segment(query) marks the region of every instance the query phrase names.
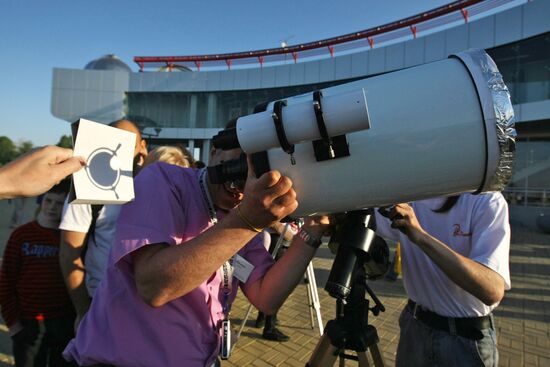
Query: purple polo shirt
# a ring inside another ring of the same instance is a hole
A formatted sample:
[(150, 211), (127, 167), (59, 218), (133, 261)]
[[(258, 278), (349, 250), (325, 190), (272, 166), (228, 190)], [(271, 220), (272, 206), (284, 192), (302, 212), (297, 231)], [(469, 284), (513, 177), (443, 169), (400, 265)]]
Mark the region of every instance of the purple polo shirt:
[[(81, 322), (77, 334), (64, 351), (64, 356), (80, 365), (91, 365), (99, 363), (133, 367), (208, 366), (215, 360), (219, 350), (219, 333), (217, 325), (223, 318), (223, 285), (221, 269), (191, 292), (158, 308), (154, 308), (146, 304), (137, 293), (133, 273), (132, 252), (148, 244), (166, 243), (170, 245), (183, 245), (212, 226), (206, 204), (200, 189), (198, 177), (199, 171), (161, 163), (145, 168), (135, 179), (136, 200), (123, 206), (117, 225), (117, 236), (111, 252), (107, 271), (97, 290), (90, 309)], [(246, 295), (247, 287), (263, 276), (273, 261), (263, 246), (262, 236), (257, 236), (238, 253), (254, 265), (254, 269), (244, 285), (233, 276), (231, 293), (228, 300), (229, 306), (234, 301), (238, 284)]]

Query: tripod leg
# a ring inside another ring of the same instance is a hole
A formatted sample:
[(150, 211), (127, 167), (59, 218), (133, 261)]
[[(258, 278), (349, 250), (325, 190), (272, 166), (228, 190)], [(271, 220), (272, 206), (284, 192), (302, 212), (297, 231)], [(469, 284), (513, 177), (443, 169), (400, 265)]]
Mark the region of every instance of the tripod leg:
[(369, 348), (373, 361), (375, 367), (382, 367), (385, 365), (384, 362), (382, 355), (380, 351), (377, 343), (369, 346)]
[(327, 334), (323, 334), (318, 343), (311, 356), (309, 361), (305, 366), (312, 367), (332, 367), (338, 357), (338, 349), (332, 345), (330, 338)]
[(316, 314), (320, 335), (324, 334), (324, 329), (322, 319), (320, 307), (320, 301), (318, 293), (316, 281), (313, 264), (314, 263), (310, 262), (307, 269), (308, 276), (309, 282), (308, 286), (311, 293), (312, 299), (312, 304)]
[(313, 330), (314, 326), (314, 310), (313, 312), (314, 306), (312, 283), (311, 276), (309, 267), (310, 265), (309, 264), (306, 270), (307, 287), (308, 301), (308, 305), (310, 316), (310, 321), (311, 327)]
[(345, 363), (346, 359), (342, 356), (340, 356), (339, 361), (339, 367), (345, 367)]
[(239, 339), (242, 332), (249, 317), (252, 310), (253, 306), (250, 304), (244, 317), (242, 321), (235, 339), (234, 343), (232, 343), (232, 347), (231, 349), (232, 351), (235, 347)]
[(366, 352), (358, 352), (357, 355), (358, 359), (358, 363), (359, 367), (369, 367), (370, 365)]

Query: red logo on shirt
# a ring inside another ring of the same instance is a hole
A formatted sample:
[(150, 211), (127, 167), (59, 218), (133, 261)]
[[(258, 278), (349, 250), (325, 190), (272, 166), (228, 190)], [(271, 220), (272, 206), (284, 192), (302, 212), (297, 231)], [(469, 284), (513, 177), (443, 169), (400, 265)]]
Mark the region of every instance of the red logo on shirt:
[(472, 233), (464, 233), (461, 229), (461, 228), (460, 224), (454, 224), (453, 227), (454, 227), (453, 236), (471, 237), (472, 235)]

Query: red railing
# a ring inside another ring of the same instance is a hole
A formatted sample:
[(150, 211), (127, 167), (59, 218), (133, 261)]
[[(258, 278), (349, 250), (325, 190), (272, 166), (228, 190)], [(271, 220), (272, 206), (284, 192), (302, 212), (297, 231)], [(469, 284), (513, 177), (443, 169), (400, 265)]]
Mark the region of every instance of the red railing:
[(293, 46), (242, 52), (219, 54), (182, 56), (137, 56), (133, 59), (139, 66), (141, 72), (147, 67), (165, 67), (170, 71), (176, 68), (182, 68), (199, 71), (204, 67), (210, 68), (224, 66), (230, 69), (234, 66), (238, 66), (255, 64), (261, 67), (268, 63), (285, 62), (289, 56), (296, 63), (300, 60), (309, 59), (320, 56), (333, 57), (337, 53), (368, 47), (372, 48), (390, 41), (406, 37), (416, 38), (421, 33), (459, 21), (468, 22), (470, 17), (483, 13), (512, 2), (518, 2), (518, 0), (461, 0), (397, 21), (365, 30), (331, 38)]

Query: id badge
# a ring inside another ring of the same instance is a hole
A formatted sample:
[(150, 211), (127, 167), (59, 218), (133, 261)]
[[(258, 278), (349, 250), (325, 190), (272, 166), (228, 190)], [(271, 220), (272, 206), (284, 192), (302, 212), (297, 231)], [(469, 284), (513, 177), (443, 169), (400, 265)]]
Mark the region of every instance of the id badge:
[(237, 279), (243, 283), (246, 283), (250, 275), (254, 268), (254, 265), (249, 262), (241, 256), (237, 254), (233, 263), (233, 274)]
[(222, 337), (221, 344), (220, 357), (223, 361), (229, 359), (231, 352), (231, 329), (230, 320), (226, 319), (227, 320), (223, 320), (221, 325), (222, 331)]

